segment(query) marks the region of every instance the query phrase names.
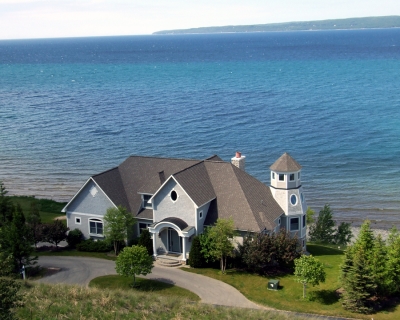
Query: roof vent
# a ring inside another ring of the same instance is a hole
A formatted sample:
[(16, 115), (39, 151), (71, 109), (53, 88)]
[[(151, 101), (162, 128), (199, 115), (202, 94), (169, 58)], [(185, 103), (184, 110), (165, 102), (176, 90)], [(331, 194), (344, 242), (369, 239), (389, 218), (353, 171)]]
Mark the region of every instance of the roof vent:
[(161, 171), (159, 172), (158, 173), (161, 186), (165, 181), (166, 180), (165, 177), (164, 171)]

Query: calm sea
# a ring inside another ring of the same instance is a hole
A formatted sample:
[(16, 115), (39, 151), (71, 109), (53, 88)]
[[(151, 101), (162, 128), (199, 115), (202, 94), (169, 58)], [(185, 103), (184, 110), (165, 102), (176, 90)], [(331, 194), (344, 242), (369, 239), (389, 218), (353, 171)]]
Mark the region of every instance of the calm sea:
[(325, 203), (330, 203), (337, 218), (382, 220), (388, 222), (400, 222), (400, 29), (375, 30), (157, 36), (142, 36), (0, 41), (0, 176), (11, 193), (67, 200), (76, 193), (89, 176), (116, 166), (131, 154), (202, 159), (216, 153), (228, 162), (237, 150), (247, 156), (246, 170), (265, 183), (269, 183), (269, 166), (284, 152), (289, 152), (303, 167), (303, 184), (308, 204), (318, 211)]

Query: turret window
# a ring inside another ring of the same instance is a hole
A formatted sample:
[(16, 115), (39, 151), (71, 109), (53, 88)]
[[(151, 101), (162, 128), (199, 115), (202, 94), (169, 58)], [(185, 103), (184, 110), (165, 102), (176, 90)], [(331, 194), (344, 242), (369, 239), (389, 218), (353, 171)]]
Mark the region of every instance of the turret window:
[(283, 181), (286, 179), (284, 177), (286, 176), (283, 174), (279, 174), (279, 181)]
[(300, 179), (300, 172), (298, 172), (298, 179)]
[(272, 179), (275, 180), (275, 174), (276, 173), (272, 172)]
[(293, 181), (295, 180), (295, 174), (290, 174), (290, 179), (288, 180)]
[(291, 218), (290, 221), (290, 231), (298, 231), (299, 229), (299, 218)]
[(297, 196), (293, 194), (292, 194), (290, 198), (290, 201), (293, 206), (295, 206), (297, 203)]

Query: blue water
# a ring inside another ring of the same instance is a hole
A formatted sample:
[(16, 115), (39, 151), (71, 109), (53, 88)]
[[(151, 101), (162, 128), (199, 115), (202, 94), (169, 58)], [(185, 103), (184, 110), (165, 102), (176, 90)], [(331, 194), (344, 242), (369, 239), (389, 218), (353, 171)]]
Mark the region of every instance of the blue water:
[(215, 154), (228, 161), (238, 149), (246, 156), (246, 171), (265, 183), (269, 183), (269, 166), (286, 150), (303, 166), (303, 184), (308, 204), (318, 211), (325, 203), (330, 203), (336, 217), (360, 219), (366, 218), (400, 222), (400, 29), (372, 30), (196, 35), (113, 37), (0, 41), (0, 177), (11, 194), (25, 194), (67, 201), (91, 175), (116, 166), (131, 154), (202, 159)]

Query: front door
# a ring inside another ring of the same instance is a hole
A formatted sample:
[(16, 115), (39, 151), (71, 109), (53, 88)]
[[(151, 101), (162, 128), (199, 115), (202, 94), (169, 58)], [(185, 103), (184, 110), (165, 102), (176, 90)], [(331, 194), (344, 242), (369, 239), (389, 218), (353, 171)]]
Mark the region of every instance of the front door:
[(173, 252), (182, 253), (181, 236), (180, 238), (177, 232), (177, 231), (171, 228), (169, 228), (168, 231), (168, 250), (169, 252)]

